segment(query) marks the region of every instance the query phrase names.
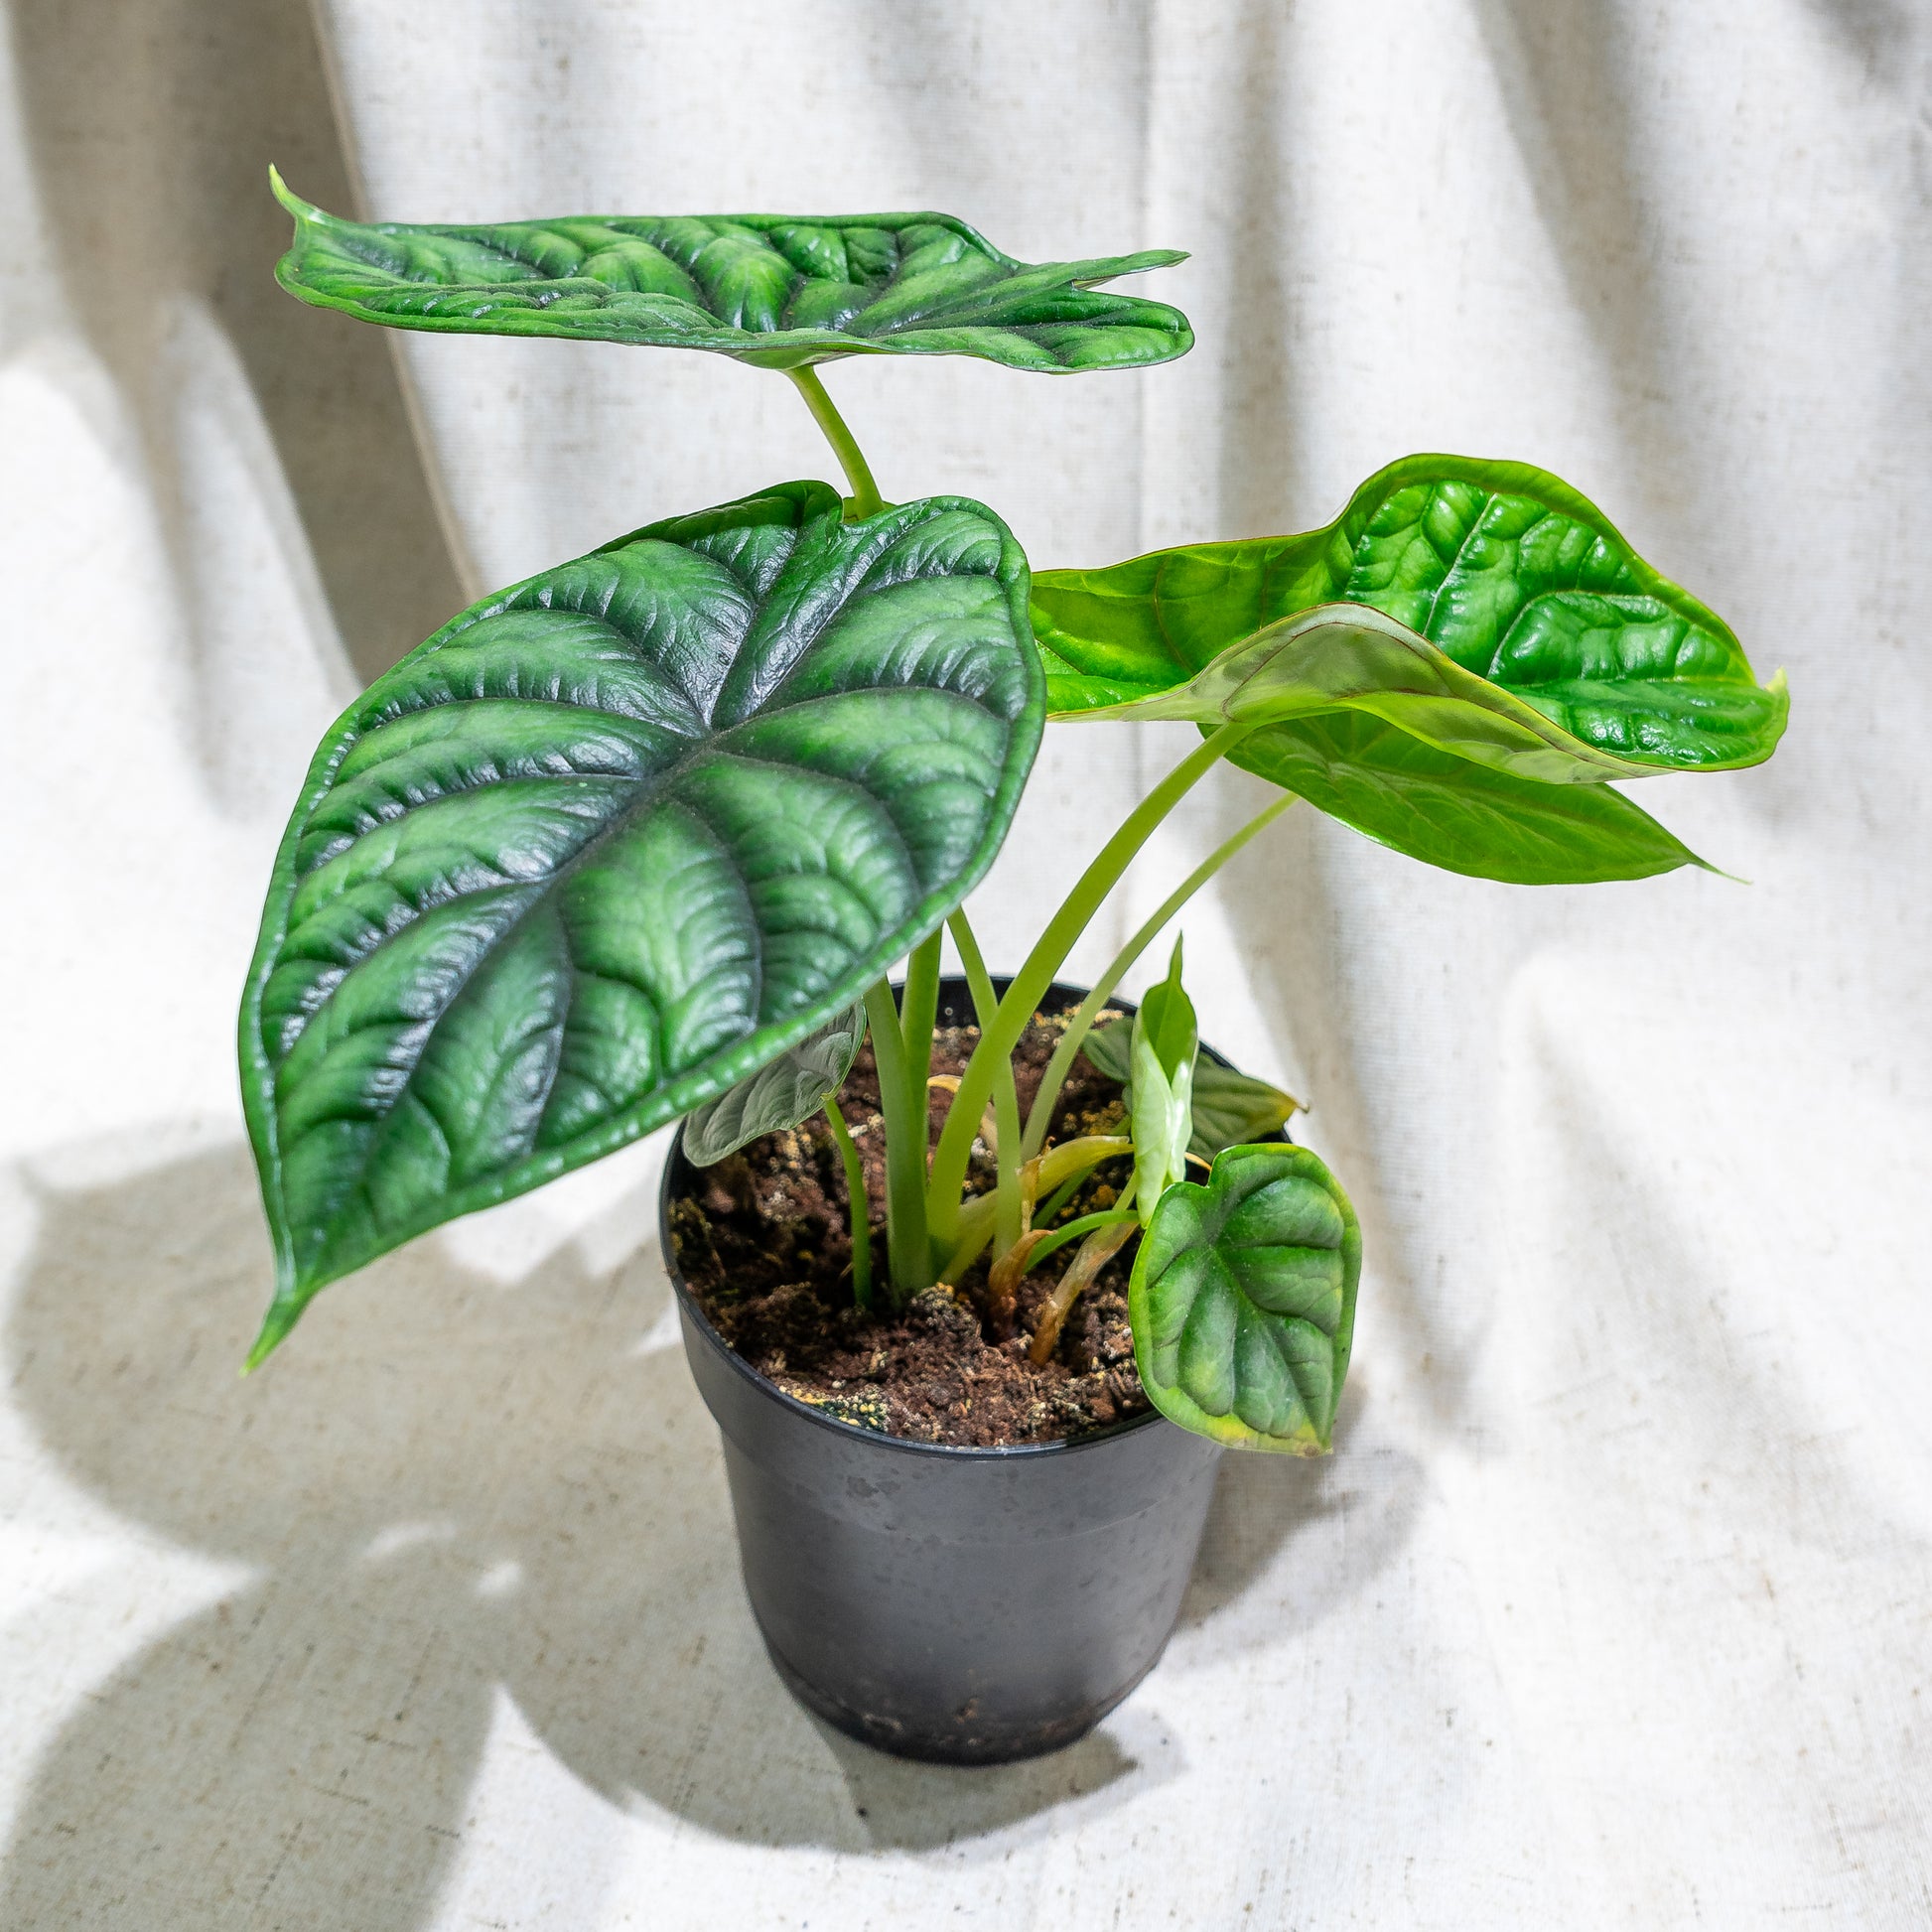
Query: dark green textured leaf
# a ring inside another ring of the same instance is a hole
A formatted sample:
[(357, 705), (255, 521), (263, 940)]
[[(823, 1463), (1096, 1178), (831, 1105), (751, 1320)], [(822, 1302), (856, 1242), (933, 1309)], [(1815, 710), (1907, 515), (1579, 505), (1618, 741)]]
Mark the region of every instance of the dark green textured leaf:
[(759, 1137), (795, 1126), (817, 1111), (844, 1083), (866, 1035), (866, 1014), (863, 1004), (848, 1009), (721, 1095), (686, 1115), (680, 1139), (686, 1159), (699, 1168), (713, 1165)]
[(1330, 1448), (1335, 1410), (1348, 1363), (1360, 1263), (1360, 1234), (1352, 1208), (1323, 1164), (1306, 1149), (1278, 1145), (1236, 1147), (1217, 1156), (1205, 1185), (1183, 1182), (1168, 1188), (1142, 1240), (1130, 1283), (1129, 1302), (1138, 1367), (1151, 1401), (1173, 1422), (1231, 1446), (1312, 1455)]
[(653, 526), (473, 606), (375, 683), (325, 738), (279, 853), (239, 1025), (244, 1094), (278, 1259), (278, 1290), (256, 1358), (284, 1334), (317, 1289), (428, 1228), (581, 1166), (720, 1094), (835, 1017), (959, 903), (997, 852), (1037, 745), (1044, 700), (1026, 618), (1027, 564), (1004, 524), (978, 503), (936, 496), (846, 525), (837, 491), (811, 482)]
[(709, 350), (771, 369), (797, 367), (855, 353), (968, 354), (1026, 370), (1066, 372), (1148, 365), (1183, 354), (1193, 341), (1184, 317), (1166, 305), (1095, 290), (1093, 285), (1185, 259), (1172, 249), (1040, 266), (1015, 261), (955, 217), (927, 212), (861, 215), (578, 216), (494, 224), (361, 224), (336, 217), (298, 199), (273, 175), (275, 193), (297, 221), (294, 243), (277, 268), (278, 281), (299, 299), (384, 325), (436, 331), (545, 336)]
[[(1049, 705), (1055, 716), (1163, 697), (1188, 684), (1232, 647), (1245, 647), (1248, 677), (1272, 655), (1263, 635), (1326, 607), (1365, 607), (1382, 621), (1351, 623), (1347, 610), (1332, 610), (1333, 633), (1304, 630), (1298, 656), (1274, 666), (1277, 706), (1366, 709), (1450, 751), (1532, 777), (1598, 779), (1659, 769), (1717, 769), (1762, 761), (1782, 735), (1788, 704), (1781, 677), (1759, 687), (1737, 638), (1711, 610), (1642, 560), (1595, 506), (1553, 476), (1525, 465), (1421, 455), (1391, 466), (1364, 484), (1335, 523), (1299, 536), (1186, 546), (1099, 570), (1043, 572), (1035, 581), (1035, 623), (1047, 660)], [(1465, 718), (1473, 742), (1459, 743), (1450, 711), (1488, 711), (1491, 722)], [(1241, 716), (1230, 666), (1212, 689)]]
[[(1230, 760), (1299, 795), (1356, 830), (1408, 856), (1455, 873), (1523, 885), (1578, 884), (1643, 878), (1704, 862), (1613, 785), (1554, 784), (1526, 780), (1446, 753), (1371, 715), (1340, 712), (1268, 727), (1237, 745)], [(1204, 1099), (1197, 1083), (1196, 1119)], [(1259, 1139), (1252, 1131), (1232, 1139)]]
[[(1264, 1081), (1250, 1077), (1202, 1054), (1195, 1060), (1191, 1087), (1192, 1129), (1187, 1152), (1206, 1162), (1233, 1145), (1264, 1141), (1277, 1134), (1301, 1105), (1294, 1097)], [(1118, 1021), (1091, 1029), (1082, 1042), (1082, 1052), (1099, 1071), (1124, 1085), (1129, 1112), (1132, 1108), (1131, 1052), (1132, 1022)]]

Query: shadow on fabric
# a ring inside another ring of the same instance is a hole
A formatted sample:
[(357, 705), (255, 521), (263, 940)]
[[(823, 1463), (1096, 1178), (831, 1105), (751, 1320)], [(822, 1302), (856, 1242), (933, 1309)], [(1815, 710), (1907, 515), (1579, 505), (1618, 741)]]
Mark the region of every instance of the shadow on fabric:
[(209, 315), (231, 344), (267, 427), (349, 656), (362, 678), (374, 676), (468, 603), (417, 449), (387, 333), (300, 307), (274, 284), (273, 265), (288, 243), (289, 223), (266, 185), (271, 160), (313, 200), (345, 208), (355, 201), (310, 9), (304, 0), (119, 0), (79, 7), (67, 0), (14, 0), (11, 15), (30, 165), (69, 309), (139, 421), (155, 498), (192, 614), (200, 565), (175, 419), (181, 373), (170, 361), (169, 335), (186, 308)]
[[(238, 1148), (195, 1156), (110, 1184), (35, 1188), (41, 1220), (5, 1337), (16, 1402), (67, 1474), (110, 1508), (171, 1545), (247, 1569), (247, 1580), (150, 1642), (80, 1701), (38, 1764), (4, 1863), (0, 1924), (339, 1927), (401, 1932), (426, 1924), (475, 1819), (477, 1776), (502, 1688), (531, 1731), (573, 1775), (619, 1808), (666, 1810), (728, 1840), (854, 1851), (927, 1848), (1050, 1828), (1066, 1805), (1109, 1807), (1183, 1768), (1145, 1695), (1078, 1747), (1032, 1764), (970, 1772), (899, 1763), (832, 1734), (792, 1704), (766, 1662), (741, 1591), (717, 1439), (667, 1327), (642, 1344), (669, 1303), (654, 1250), (600, 1277), (568, 1250), (513, 1285), (472, 1274), (424, 1241), (344, 1284), (256, 1378), (235, 1377), (269, 1270), (252, 1166)], [(1305, 1464), (1237, 1472), (1187, 1614), (1198, 1625), (1234, 1604), (1322, 1504)]]

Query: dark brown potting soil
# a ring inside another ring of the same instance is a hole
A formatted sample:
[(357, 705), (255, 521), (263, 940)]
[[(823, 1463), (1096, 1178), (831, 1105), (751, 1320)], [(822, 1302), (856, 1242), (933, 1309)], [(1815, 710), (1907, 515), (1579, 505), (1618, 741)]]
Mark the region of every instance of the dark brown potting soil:
[[(876, 1072), (868, 1042), (840, 1094), (840, 1105), (863, 1160), (873, 1209), (873, 1273), (881, 1311), (868, 1314), (853, 1305), (848, 1197), (842, 1161), (821, 1113), (795, 1129), (764, 1137), (697, 1175), (695, 1192), (671, 1205), (670, 1224), (678, 1268), (720, 1336), (779, 1388), (842, 1421), (911, 1439), (960, 1447), (998, 1447), (1062, 1439), (1125, 1419), (1149, 1408), (1135, 1365), (1125, 1291), (1137, 1241), (1130, 1240), (1076, 1303), (1046, 1363), (1036, 1367), (1028, 1353), (1039, 1311), (1079, 1246), (1069, 1242), (1027, 1274), (1019, 1287), (1019, 1333), (999, 1340), (987, 1316), (983, 1261), (955, 1289), (931, 1288), (897, 1314), (885, 1310), (885, 1139)], [(1124, 1130), (1121, 1088), (1079, 1055), (1055, 1109), (1051, 1141)], [(1036, 1017), (1014, 1056), (1023, 1120), (1068, 1016)], [(1109, 1206), (1133, 1170), (1123, 1157), (1099, 1167), (1054, 1218), (1054, 1224)], [(935, 1032), (931, 1071), (956, 1076), (979, 1037), (976, 1027)], [(976, 1143), (969, 1186), (990, 1191), (996, 1177), (982, 1143)], [(936, 1138), (950, 1094), (935, 1088), (929, 1122)]]

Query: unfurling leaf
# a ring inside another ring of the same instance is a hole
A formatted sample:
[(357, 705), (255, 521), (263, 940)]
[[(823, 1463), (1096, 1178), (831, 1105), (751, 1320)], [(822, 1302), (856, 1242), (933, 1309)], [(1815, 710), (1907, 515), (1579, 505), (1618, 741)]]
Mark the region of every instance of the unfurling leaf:
[[(1191, 1087), (1192, 1131), (1185, 1151), (1206, 1163), (1229, 1146), (1267, 1140), (1280, 1132), (1301, 1103), (1283, 1090), (1224, 1065), (1202, 1052), (1194, 1063)], [(1130, 1114), (1132, 1108), (1131, 1022), (1119, 1021), (1092, 1029), (1081, 1043), (1084, 1054), (1099, 1071), (1124, 1085)]]
[(1185, 1155), (1192, 1131), (1191, 1087), (1199, 1040), (1194, 1010), (1181, 985), (1182, 946), (1177, 937), (1166, 981), (1150, 989), (1138, 1009), (1130, 1035), (1130, 1122), (1135, 1151), (1135, 1200), (1143, 1225), (1147, 1225), (1165, 1188), (1184, 1175)]
[(1130, 1314), (1140, 1375), (1151, 1400), (1171, 1421), (1231, 1446), (1312, 1455), (1330, 1448), (1335, 1412), (1349, 1357), (1360, 1261), (1360, 1234), (1352, 1207), (1322, 1163), (1306, 1149), (1277, 1145), (1232, 1148), (1217, 1156), (1205, 1184), (1181, 1182), (1167, 1189), (1142, 1240), (1130, 1282)]
[(1040, 573), (1033, 606), (1054, 714), (1166, 716), (1261, 726), (1230, 757), (1394, 848), (1464, 873), (1530, 884), (1639, 877), (1698, 861), (1676, 839), (1602, 781), (1671, 769), (1717, 769), (1758, 762), (1773, 752), (1788, 705), (1781, 677), (1759, 687), (1737, 638), (1709, 608), (1647, 565), (1592, 504), (1553, 477), (1526, 465), (1416, 456), (1371, 478), (1332, 525), (1301, 536), (1187, 546), (1100, 570)]
[(687, 1115), (680, 1132), (684, 1156), (694, 1167), (710, 1167), (763, 1135), (794, 1127), (814, 1113), (845, 1083), (866, 1033), (866, 1013), (862, 1003), (835, 1017), (740, 1083)]
[(997, 853), (1038, 743), (1043, 694), (1026, 616), (1026, 560), (999, 518), (968, 499), (935, 496), (846, 524), (837, 490), (808, 482), (655, 525), (480, 602), (378, 679), (327, 734), (280, 847), (239, 1025), (244, 1096), (278, 1261), (278, 1288), (255, 1358), (279, 1341), (318, 1289), (430, 1227), (536, 1186), (713, 1099), (834, 1020), (958, 904)]
[(967, 354), (1025, 370), (1066, 372), (1151, 365), (1184, 354), (1193, 340), (1184, 316), (1160, 303), (1095, 290), (1095, 284), (1186, 259), (1172, 249), (1038, 266), (1009, 258), (962, 221), (945, 214), (576, 216), (490, 224), (363, 224), (337, 217), (302, 201), (272, 175), (275, 194), (296, 220), (295, 242), (276, 270), (283, 288), (307, 302), (388, 326), (437, 331), (555, 337), (717, 351), (758, 366), (792, 369), (855, 353)]

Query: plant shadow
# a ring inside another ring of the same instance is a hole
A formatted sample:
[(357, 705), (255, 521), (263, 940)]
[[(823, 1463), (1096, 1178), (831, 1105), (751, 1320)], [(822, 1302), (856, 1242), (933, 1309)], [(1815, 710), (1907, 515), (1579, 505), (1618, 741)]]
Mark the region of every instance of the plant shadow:
[[(971, 1772), (901, 1763), (835, 1735), (795, 1707), (767, 1664), (741, 1589), (721, 1455), (665, 1316), (669, 1294), (653, 1247), (599, 1275), (573, 1246), (511, 1284), (465, 1269), (434, 1240), (384, 1260), (311, 1315), (310, 1329), (246, 1383), (235, 1372), (269, 1270), (248, 1156), (234, 1147), (175, 1161), (110, 1184), (32, 1185), (40, 1222), (4, 1334), (16, 1405), (66, 1475), (156, 1544), (193, 1552), (239, 1576), (85, 1692), (37, 1761), (0, 1871), (0, 1925), (343, 1927), (399, 1932), (426, 1924), (471, 1824), (477, 1775), (501, 1694), (566, 1770), (620, 1810), (668, 1812), (728, 1841), (854, 1851), (928, 1849), (1038, 1828), (1067, 1805), (1109, 1807), (1179, 1769), (1157, 1718), (1131, 1710), (1074, 1748), (1028, 1764)], [(129, 1597), (102, 1578), (86, 1592), (104, 1605)]]

